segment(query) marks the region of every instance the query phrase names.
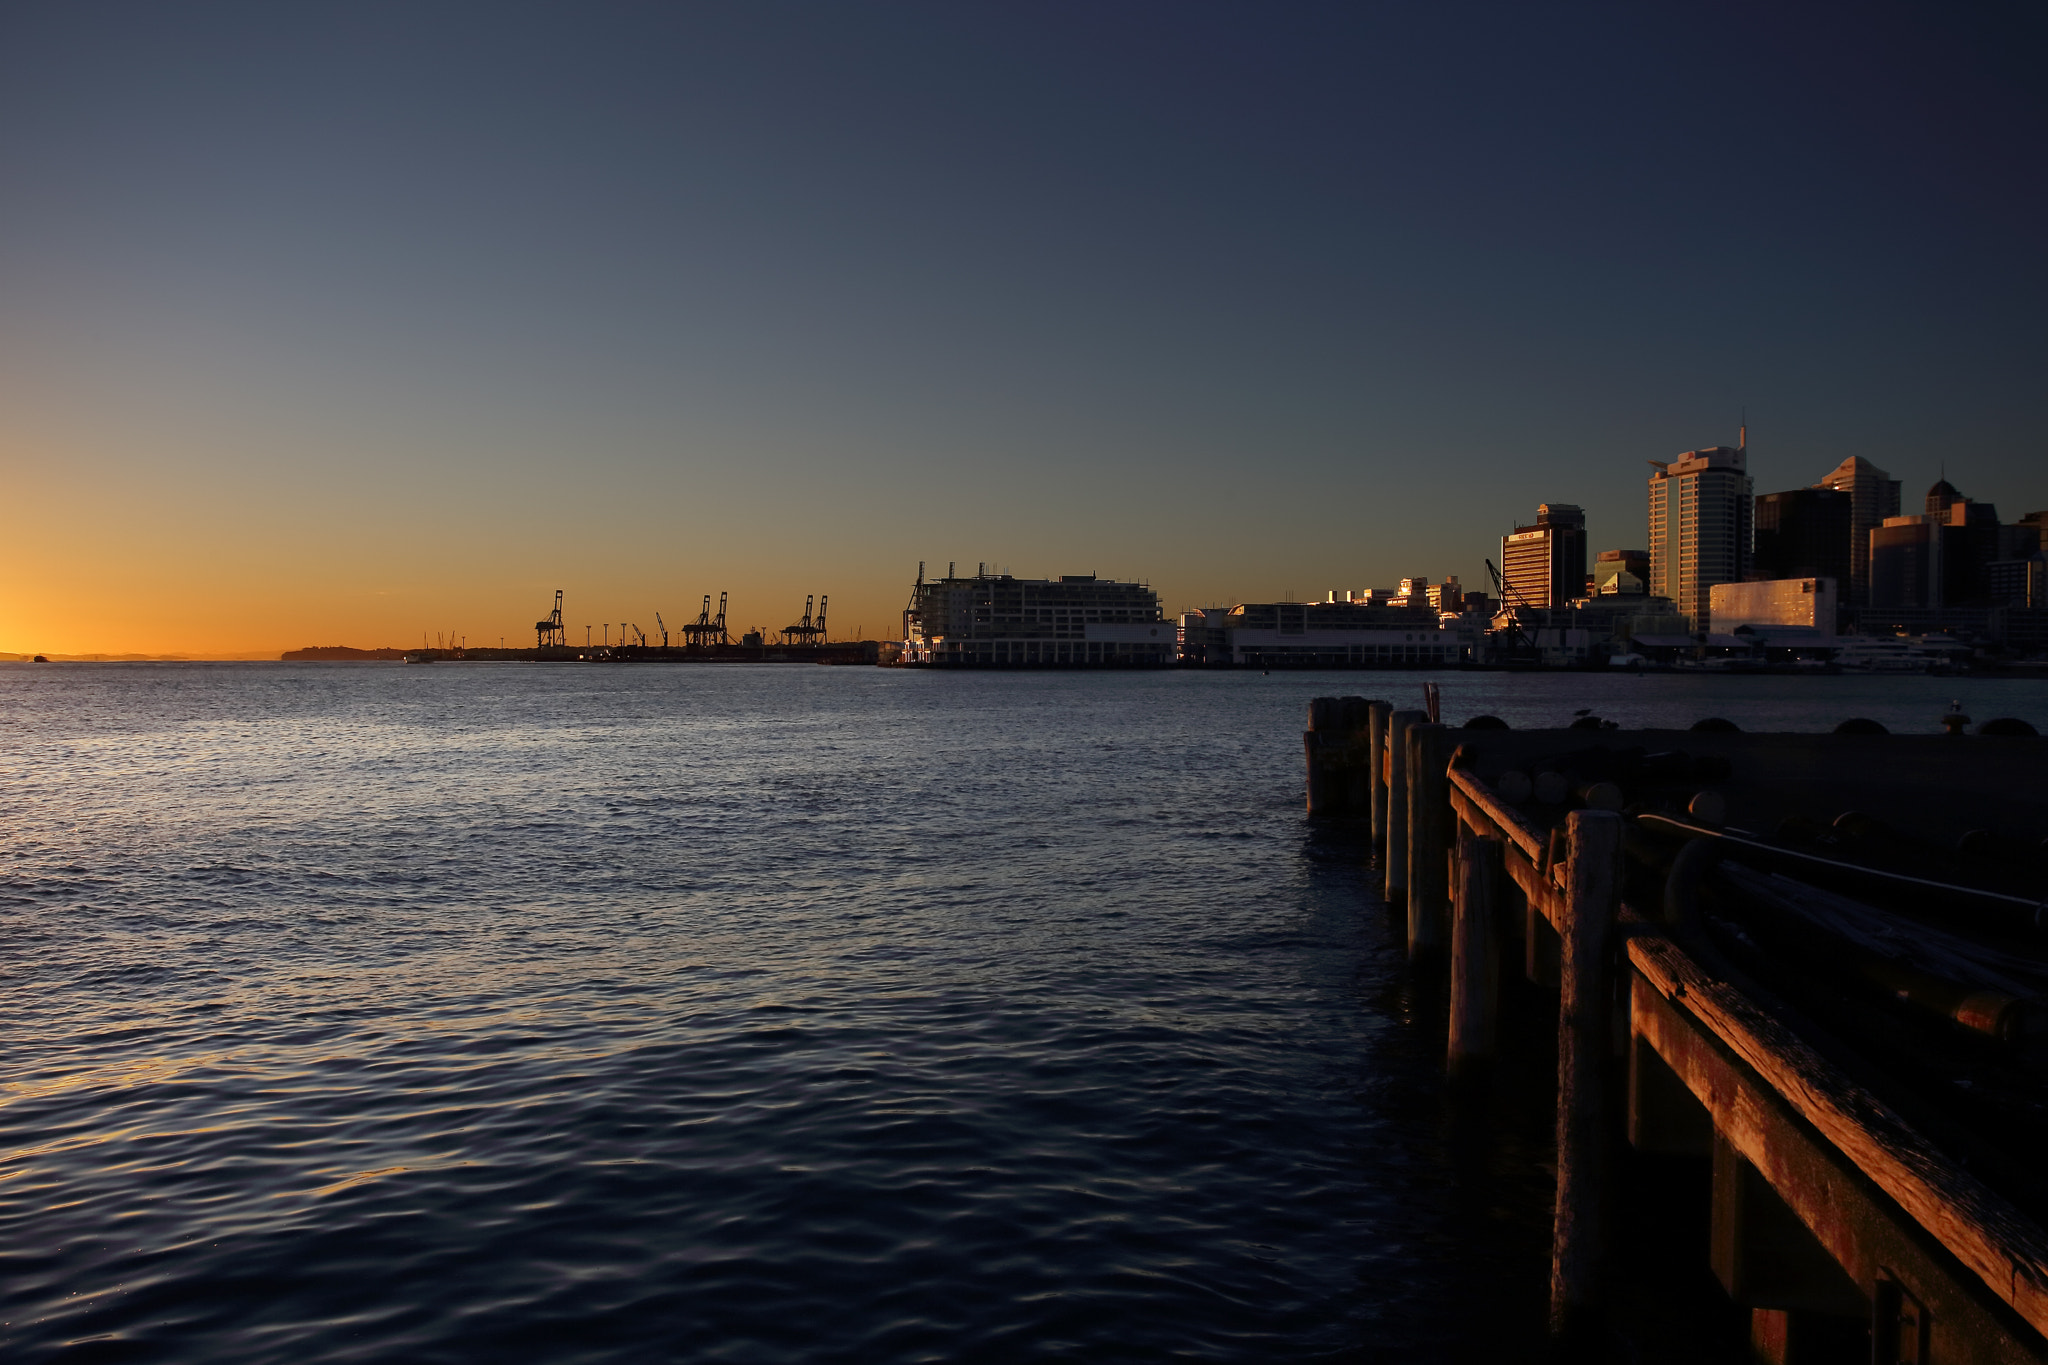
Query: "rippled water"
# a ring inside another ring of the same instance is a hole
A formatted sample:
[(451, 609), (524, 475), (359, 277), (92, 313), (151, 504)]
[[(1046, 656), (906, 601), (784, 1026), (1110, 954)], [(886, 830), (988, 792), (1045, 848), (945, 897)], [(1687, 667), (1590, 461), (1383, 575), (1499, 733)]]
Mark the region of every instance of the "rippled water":
[[(0, 666), (0, 949), (9, 1003), (0, 1030), (0, 1353), (10, 1360), (1442, 1360), (1501, 1329), (1479, 1306), (1540, 1294), (1541, 1156), (1505, 1133), (1475, 1157), (1449, 1138), (1435, 1080), (1440, 1034), (1406, 978), (1353, 846), (1302, 822), (1299, 726), (1307, 697), (1337, 690), (1418, 698), (1417, 675), (934, 674), (854, 668), (247, 665)], [(1586, 704), (1633, 725), (1726, 714), (1749, 728), (1812, 728), (1854, 713), (1925, 730), (1948, 699), (2048, 726), (2040, 683), (1448, 676), (1446, 711), (1555, 724)]]

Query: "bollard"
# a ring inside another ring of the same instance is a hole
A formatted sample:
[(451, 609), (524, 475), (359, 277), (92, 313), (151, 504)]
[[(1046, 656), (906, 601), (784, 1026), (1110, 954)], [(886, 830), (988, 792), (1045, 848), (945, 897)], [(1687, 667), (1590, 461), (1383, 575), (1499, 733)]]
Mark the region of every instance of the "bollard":
[(1557, 1177), (1549, 1322), (1554, 1335), (1571, 1338), (1591, 1329), (1597, 1308), (1598, 1277), (1603, 1242), (1600, 1213), (1605, 1155), (1605, 1075), (1612, 1048), (1612, 1000), (1609, 947), (1621, 876), (1622, 817), (1610, 811), (1573, 811), (1566, 820), (1568, 854), (1558, 928), (1562, 939), (1557, 1128)]
[(1494, 888), (1503, 851), (1498, 840), (1485, 838), (1459, 821), (1451, 946), (1450, 1012), (1447, 1069), (1454, 1078), (1479, 1070), (1495, 1054), (1498, 1011), (1499, 952), (1494, 913)]
[(1449, 729), (1439, 723), (1411, 723), (1406, 731), (1407, 833), (1408, 855), (1406, 860), (1409, 958), (1430, 958), (1445, 949), (1449, 914), (1447, 877), (1452, 818), (1448, 793)]
[(1384, 852), (1387, 835), (1388, 790), (1386, 772), (1389, 721), (1393, 708), (1390, 702), (1375, 699), (1369, 705), (1369, 740), (1371, 835), (1374, 850)]
[(1418, 710), (1396, 710), (1389, 715), (1386, 749), (1387, 812), (1383, 862), (1386, 901), (1391, 906), (1405, 904), (1408, 881), (1407, 872), (1408, 839), (1406, 762), (1407, 754), (1406, 731), (1411, 724), (1426, 723), (1426, 713)]

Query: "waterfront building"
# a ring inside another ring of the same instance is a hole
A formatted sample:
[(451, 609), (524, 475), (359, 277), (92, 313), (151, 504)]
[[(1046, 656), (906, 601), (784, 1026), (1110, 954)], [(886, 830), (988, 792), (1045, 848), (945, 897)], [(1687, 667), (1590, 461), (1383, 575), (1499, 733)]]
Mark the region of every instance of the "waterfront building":
[(1550, 503), (1539, 505), (1537, 521), (1533, 526), (1518, 526), (1500, 542), (1505, 606), (1544, 610), (1560, 606), (1585, 594), (1586, 570), (1586, 537), (1584, 511), (1577, 505)]
[(1457, 632), (1445, 630), (1428, 602), (1404, 606), (1384, 605), (1355, 600), (1300, 603), (1238, 604), (1183, 613), (1178, 624), (1182, 662), (1207, 667), (1302, 668), (1410, 668), (1455, 666), (1467, 649)]
[(1649, 481), (1650, 593), (1675, 600), (1694, 632), (1711, 628), (1711, 590), (1714, 584), (1743, 581), (1750, 568), (1753, 489), (1746, 470), (1746, 429), (1742, 444), (1732, 448), (1719, 446), (1688, 452), (1671, 462), (1649, 461), (1655, 471)]
[(1870, 544), (1872, 532), (1888, 518), (1901, 514), (1901, 484), (1863, 457), (1849, 457), (1814, 486), (1848, 493), (1851, 498), (1849, 559), (1850, 571), (1848, 600), (1853, 607), (1870, 604)]
[(952, 576), (927, 582), (920, 577), (905, 617), (904, 663), (915, 666), (1002, 668), (1164, 667), (1176, 662), (1175, 627), (1162, 619), (1157, 594), (1145, 584), (1102, 579), (1092, 575), (1065, 575), (1052, 579), (1023, 579), (984, 571), (972, 576)]
[(1447, 613), (1457, 614), (1462, 612), (1464, 595), (1458, 576), (1452, 575), (1445, 578), (1441, 583), (1428, 586), (1426, 596), (1429, 605), (1440, 614)]
[(1754, 543), (1751, 577), (1766, 581), (1827, 577), (1842, 585), (1853, 585), (1854, 496), (1846, 490), (1818, 486), (1756, 496), (1754, 514)]
[(1710, 591), (1712, 621), (1717, 632), (1729, 633), (1745, 627), (1768, 637), (1799, 635), (1830, 638), (1836, 635), (1839, 617), (1838, 580), (1825, 576), (1714, 585)]

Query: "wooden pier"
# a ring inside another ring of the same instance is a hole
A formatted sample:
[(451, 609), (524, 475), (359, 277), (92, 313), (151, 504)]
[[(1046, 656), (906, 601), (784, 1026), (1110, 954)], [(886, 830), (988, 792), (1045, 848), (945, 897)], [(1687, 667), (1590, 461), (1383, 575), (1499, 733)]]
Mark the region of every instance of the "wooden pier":
[(1462, 1084), (1494, 1065), (1503, 1024), (1501, 974), (1514, 968), (1557, 995), (1556, 1170), (1549, 1327), (1568, 1358), (1600, 1339), (1616, 1246), (1610, 1175), (1632, 1152), (1698, 1163), (1711, 1203), (1699, 1256), (1749, 1318), (1753, 1358), (1782, 1365), (1839, 1360), (1915, 1363), (2048, 1361), (2048, 778), (2048, 742), (2011, 723), (2000, 733), (1881, 734), (1746, 735), (1727, 727), (1677, 731), (1455, 729), (1379, 701), (1320, 699), (1309, 718), (1310, 814), (1368, 830), (1416, 970), (1449, 975), (1446, 1068)]

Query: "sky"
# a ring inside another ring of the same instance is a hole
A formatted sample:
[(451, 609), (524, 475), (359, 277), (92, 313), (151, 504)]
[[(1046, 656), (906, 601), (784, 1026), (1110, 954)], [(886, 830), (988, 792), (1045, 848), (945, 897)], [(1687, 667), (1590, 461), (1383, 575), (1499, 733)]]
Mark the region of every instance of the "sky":
[(1583, 504), (1594, 549), (1643, 546), (1647, 461), (1734, 439), (1746, 414), (1757, 492), (1803, 486), (1857, 454), (1904, 480), (1909, 511), (1940, 473), (2011, 520), (2048, 499), (2048, 9), (2015, 5), (1076, 3), (204, 3), (6, 2), (0, 25), (0, 652), (258, 655), (306, 645), (526, 642), (560, 587), (572, 633), (692, 618), (703, 595), (730, 591), (732, 624), (779, 629), (829, 593), (833, 638), (893, 636), (918, 566), (1145, 579), (1169, 610), (1455, 576), (1480, 588), (1500, 535), (1546, 500)]

